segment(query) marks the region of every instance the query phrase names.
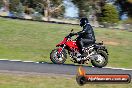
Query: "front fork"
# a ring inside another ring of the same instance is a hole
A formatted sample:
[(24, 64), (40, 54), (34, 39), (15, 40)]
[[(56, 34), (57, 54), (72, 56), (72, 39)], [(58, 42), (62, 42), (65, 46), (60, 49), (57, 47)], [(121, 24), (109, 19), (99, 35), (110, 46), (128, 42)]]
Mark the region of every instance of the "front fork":
[(64, 49), (66, 45), (64, 43), (63, 47), (59, 48), (58, 51), (59, 57), (62, 53), (62, 52)]

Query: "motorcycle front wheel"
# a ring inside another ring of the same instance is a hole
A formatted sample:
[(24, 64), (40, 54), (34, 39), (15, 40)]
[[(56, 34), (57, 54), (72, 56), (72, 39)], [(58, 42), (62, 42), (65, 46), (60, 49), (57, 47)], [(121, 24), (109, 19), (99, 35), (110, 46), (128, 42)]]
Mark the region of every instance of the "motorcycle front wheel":
[(67, 54), (65, 50), (62, 51), (60, 55), (58, 52), (58, 49), (56, 49), (52, 50), (52, 52), (50, 53), (50, 57), (51, 61), (55, 64), (62, 64), (66, 61), (67, 57)]

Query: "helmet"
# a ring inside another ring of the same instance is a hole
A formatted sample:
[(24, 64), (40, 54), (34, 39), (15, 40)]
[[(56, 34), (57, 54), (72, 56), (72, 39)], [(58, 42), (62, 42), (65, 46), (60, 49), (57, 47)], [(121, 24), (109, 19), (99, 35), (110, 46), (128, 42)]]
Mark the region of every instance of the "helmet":
[(81, 18), (80, 21), (80, 25), (82, 28), (85, 24), (89, 23), (88, 19), (86, 18)]

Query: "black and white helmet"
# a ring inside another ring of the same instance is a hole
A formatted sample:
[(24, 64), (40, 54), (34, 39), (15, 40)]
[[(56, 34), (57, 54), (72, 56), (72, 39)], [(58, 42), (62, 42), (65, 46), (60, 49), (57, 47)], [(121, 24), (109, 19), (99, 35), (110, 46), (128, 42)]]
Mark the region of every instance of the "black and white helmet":
[(80, 26), (82, 27), (86, 25), (88, 23), (89, 23), (88, 19), (86, 18), (81, 18), (80, 21)]

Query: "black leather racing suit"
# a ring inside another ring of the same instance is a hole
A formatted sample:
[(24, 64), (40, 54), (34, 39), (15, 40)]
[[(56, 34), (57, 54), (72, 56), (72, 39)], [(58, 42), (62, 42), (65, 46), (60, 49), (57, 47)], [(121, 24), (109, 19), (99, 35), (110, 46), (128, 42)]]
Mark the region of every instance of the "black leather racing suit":
[(95, 43), (96, 39), (95, 38), (94, 32), (92, 27), (88, 22), (84, 27), (83, 25), (83, 30), (76, 33), (79, 35), (77, 39), (78, 44), (77, 42), (79, 49), (80, 47), (80, 53), (83, 54), (82, 47), (83, 49), (84, 45), (87, 45)]

